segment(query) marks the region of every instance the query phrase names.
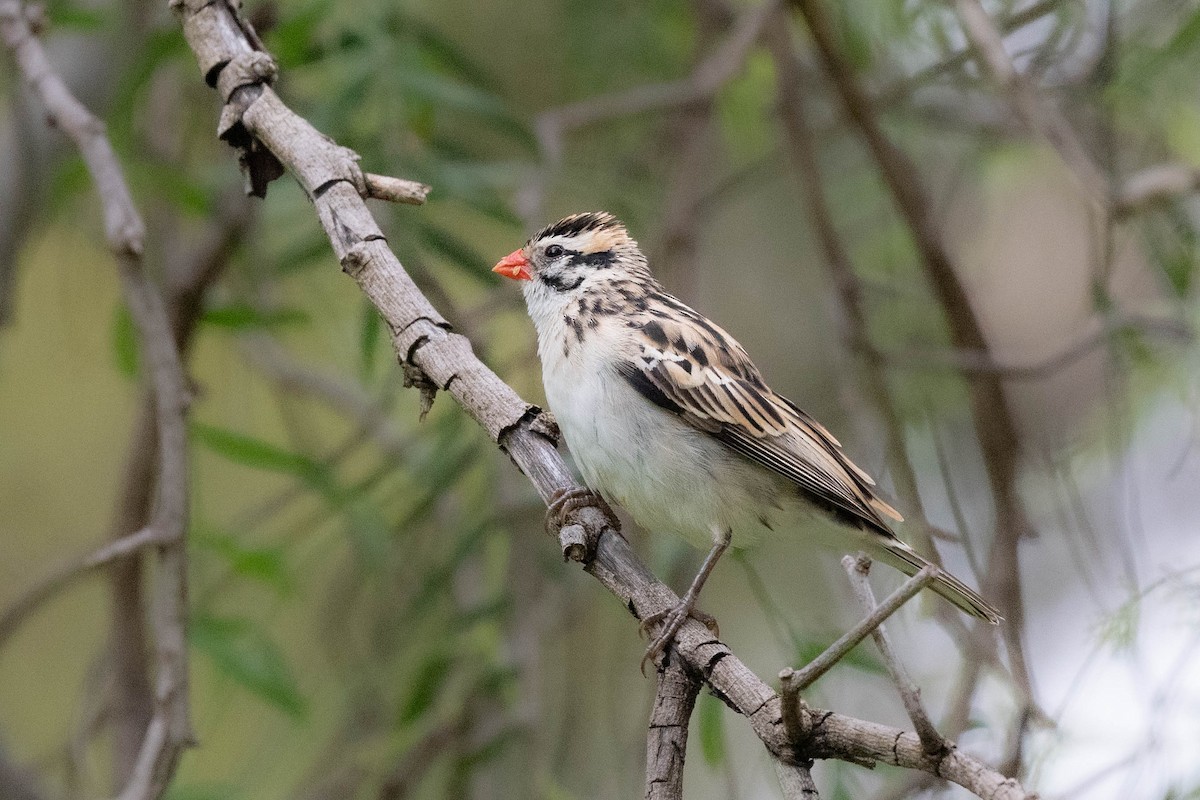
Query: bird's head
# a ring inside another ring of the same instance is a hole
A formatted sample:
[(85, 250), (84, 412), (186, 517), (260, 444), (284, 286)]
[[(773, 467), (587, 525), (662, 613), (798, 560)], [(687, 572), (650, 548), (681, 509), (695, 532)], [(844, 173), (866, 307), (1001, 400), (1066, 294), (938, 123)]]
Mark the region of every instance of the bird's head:
[(543, 229), (528, 240), (524, 246), (499, 261), (492, 271), (513, 279), (530, 282), (524, 287), (527, 299), (543, 295), (549, 300), (555, 295), (570, 295), (604, 281), (628, 276), (632, 272), (646, 270), (645, 258), (621, 222), (607, 212), (587, 212), (567, 217)]

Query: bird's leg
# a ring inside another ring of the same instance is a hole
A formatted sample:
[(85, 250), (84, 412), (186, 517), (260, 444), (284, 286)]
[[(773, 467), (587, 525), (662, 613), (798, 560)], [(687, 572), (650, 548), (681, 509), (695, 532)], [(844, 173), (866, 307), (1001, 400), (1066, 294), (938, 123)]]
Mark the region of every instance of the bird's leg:
[[(572, 514), (582, 508), (589, 507), (596, 507), (606, 516), (611, 530), (622, 536), (619, 520), (611, 507), (600, 494), (587, 487), (579, 486), (570, 489), (558, 490), (552, 495), (545, 518), (546, 531), (553, 537), (557, 537), (560, 529), (576, 521), (571, 518)], [(594, 553), (597, 541), (589, 541), (587, 545), (588, 561)]]
[(719, 635), (716, 620), (710, 615), (695, 608), (699, 594), (719, 559), (730, 546), (732, 531), (725, 527), (720, 532), (697, 574), (678, 605), (670, 609), (647, 616), (642, 622), (641, 629), (646, 630), (661, 620), (662, 624), (656, 637), (651, 641), (641, 662), (641, 669), (644, 675), (646, 663), (653, 661), (673, 640), (679, 629), (689, 616), (705, 624), (715, 635)]

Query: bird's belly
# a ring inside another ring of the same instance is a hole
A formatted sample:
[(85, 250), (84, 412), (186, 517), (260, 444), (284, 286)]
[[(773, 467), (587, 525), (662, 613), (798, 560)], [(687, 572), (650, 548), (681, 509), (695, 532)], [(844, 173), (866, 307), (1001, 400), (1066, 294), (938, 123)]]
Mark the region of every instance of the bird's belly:
[(753, 542), (767, 526), (777, 494), (775, 478), (745, 460), (708, 435), (691, 428), (674, 415), (648, 402), (620, 376), (581, 369), (564, 381), (561, 376), (547, 387), (547, 399), (586, 483), (628, 511), (639, 525), (652, 531), (678, 534), (699, 547), (707, 548), (720, 530), (731, 529), (737, 547)]

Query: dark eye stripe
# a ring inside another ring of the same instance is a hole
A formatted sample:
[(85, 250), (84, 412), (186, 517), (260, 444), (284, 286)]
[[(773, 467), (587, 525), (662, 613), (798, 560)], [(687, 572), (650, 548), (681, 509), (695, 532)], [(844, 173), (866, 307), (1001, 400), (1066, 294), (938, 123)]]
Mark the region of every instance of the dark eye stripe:
[(610, 250), (585, 254), (573, 251), (568, 251), (572, 256), (568, 264), (574, 266), (585, 266), (599, 269), (609, 267), (613, 264), (615, 257), (614, 253)]
[(538, 280), (558, 292), (564, 292), (576, 289), (583, 282), (585, 275), (580, 275), (572, 282), (560, 275), (543, 274), (538, 274)]

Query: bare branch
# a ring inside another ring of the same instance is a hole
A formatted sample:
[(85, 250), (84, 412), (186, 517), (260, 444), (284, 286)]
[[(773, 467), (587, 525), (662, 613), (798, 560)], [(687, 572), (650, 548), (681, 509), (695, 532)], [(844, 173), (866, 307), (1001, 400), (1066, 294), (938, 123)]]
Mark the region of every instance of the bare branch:
[[(961, 68), (974, 58), (976, 50), (969, 46), (955, 52), (943, 59), (920, 70), (908, 77), (900, 80), (882, 89), (874, 95), (875, 102), (882, 106), (887, 107), (909, 95), (918, 87)], [(1064, 0), (1040, 0), (1000, 21), (998, 28), (1005, 34), (1011, 33), (1035, 22), (1052, 13), (1064, 4)]]
[(1054, 147), (1079, 181), (1085, 193), (1098, 209), (1107, 209), (1109, 202), (1109, 182), (1105, 174), (1094, 161), (1068, 121), (1059, 110), (1041, 97), (1025, 77), (1018, 72), (1005, 49), (1002, 36), (978, 0), (956, 0), (955, 5), (963, 30), (987, 72), (1006, 95), (1010, 104), (1022, 123), (1030, 132), (1042, 137)]
[[(449, 331), (444, 320), (418, 290), (399, 262), (352, 184), (352, 157), (285, 106), (269, 86), (256, 81), (226, 91), (225, 121), (242, 126), (255, 147), (264, 146), (284, 164), (308, 193), (342, 267), (372, 301), (393, 332), (393, 344), (401, 361), (424, 374), (432, 385), (451, 395), (512, 458), (546, 502), (560, 490), (577, 488), (572, 475), (557, 452), (540, 410), (524, 401), (475, 357), (467, 340)], [(884, 762), (935, 773), (983, 797), (1006, 800), (1029, 797), (1019, 785), (957, 749), (939, 761), (927, 757), (916, 735), (830, 712), (806, 711), (812, 733), (807, 742), (807, 757)], [(701, 623), (690, 619), (680, 629), (670, 654), (711, 687), (732, 709), (745, 716), (770, 753), (790, 764), (798, 761), (783, 726), (780, 699)], [(620, 535), (614, 535), (603, 512), (596, 508), (596, 518), (575, 515), (598, 541), (595, 556), (584, 568), (640, 619), (675, 605), (679, 598), (650, 572)], [(227, 69), (248, 58), (262, 58), (245, 39), (229, 5), (197, 0), (173, 0), (189, 42), (203, 68)], [(217, 76), (217, 86), (227, 86), (222, 74)]]
[(776, 9), (778, 0), (767, 0), (760, 5), (748, 8), (735, 21), (728, 37), (706, 58), (699, 62), (688, 76), (676, 81), (643, 85), (624, 91), (593, 97), (543, 112), (534, 120), (534, 128), (544, 162), (522, 189), (518, 204), (525, 219), (533, 220), (539, 217), (547, 172), (562, 159), (565, 137), (569, 133), (609, 119), (688, 106), (711, 98), (741, 71), (766, 22)]
[(283, 387), (316, 397), (340, 413), (356, 421), (362, 431), (388, 456), (399, 458), (408, 455), (410, 440), (395, 428), (384, 406), (357, 386), (331, 375), (320, 373), (296, 361), (272, 338), (263, 334), (249, 334), (244, 337), (246, 346), (241, 349), (247, 360)]
[(154, 393), (159, 456), (156, 507), (149, 526), (162, 541), (159, 551), (162, 567), (153, 604), (158, 668), (154, 713), (135, 768), (121, 796), (122, 800), (140, 800), (162, 796), (184, 748), (192, 739), (187, 700), (186, 644), (184, 637), (186, 606), (186, 555), (185, 538), (188, 508), (185, 416), (188, 399), (185, 379), (162, 298), (142, 271), (144, 227), (101, 121), (91, 114), (72, 94), (53, 69), (29, 25), (23, 4), (15, 0), (0, 1), (0, 35), (11, 52), (24, 79), (41, 99), (50, 118), (78, 147), (102, 201), (107, 241), (116, 258), (124, 297), (137, 329)]
[(787, 765), (780, 761), (775, 761), (775, 768), (785, 800), (819, 800), (819, 793), (811, 775), (811, 765)]
[(905, 603), (934, 580), (940, 570), (934, 565), (929, 565), (910, 578), (853, 628), (842, 636), (808, 664), (796, 672), (792, 680), (796, 692), (802, 691), (823, 675)]
[(688, 723), (702, 684), (678, 659), (667, 659), (665, 664), (658, 669), (655, 700), (650, 717), (647, 737), (646, 800), (683, 800), (683, 773), (688, 735)]
[(96, 569), (106, 566), (117, 560), (126, 558), (149, 547), (166, 543), (158, 528), (148, 527), (122, 538), (108, 542), (95, 550), (65, 563), (19, 597), (0, 617), (0, 648), (4, 645), (12, 634), (33, 610), (55, 594)]
[(1123, 315), (1106, 318), (1097, 330), (1059, 353), (1037, 362), (1026, 365), (1009, 365), (996, 363), (988, 352), (952, 351), (913, 351), (902, 353), (894, 352), (882, 354), (889, 364), (917, 369), (951, 369), (968, 374), (982, 373), (993, 374), (1008, 380), (1031, 380), (1049, 376), (1067, 367), (1112, 340), (1114, 336), (1124, 333), (1141, 333), (1175, 340), (1185, 344), (1193, 341), (1196, 335), (1190, 326), (1178, 320), (1140, 315)]
[[(920, 700), (920, 691), (913, 683), (902, 663), (896, 657), (884, 627), (881, 623), (872, 632), (872, 636), (900, 694), (907, 713), (927, 754), (937, 757), (949, 748), (949, 744), (933, 725)], [(857, 558), (848, 555), (841, 560), (865, 614), (873, 614), (877, 607), (868, 577), (871, 560), (861, 553)]]
[[(779, 672), (782, 722), (789, 742), (797, 752), (803, 752), (812, 733), (809, 709), (800, 696), (800, 687), (797, 672), (789, 667)], [(811, 775), (812, 762), (799, 760), (794, 764), (786, 764), (781, 760), (776, 760), (775, 767), (785, 798), (792, 800), (807, 798), (817, 800), (819, 796)]]
[(887, 453), (893, 479), (908, 518), (915, 522), (917, 549), (928, 559), (940, 566), (941, 558), (933, 542), (932, 526), (928, 521), (917, 483), (916, 473), (909, 459), (904, 437), (904, 427), (897, 412), (887, 378), (885, 360), (870, 338), (867, 311), (863, 288), (837, 229), (826, 199), (822, 170), (806, 112), (800, 62), (784, 19), (769, 27), (763, 38), (776, 63), (776, 89), (787, 147), (810, 214), (812, 224), (840, 299), (850, 346), (860, 359), (860, 381), (880, 418), (887, 436)]
[[(886, 135), (873, 104), (860, 83), (851, 62), (839, 49), (839, 40), (824, 0), (791, 0), (806, 21), (822, 61), (849, 114), (861, 132), (898, 211), (910, 229), (929, 282), (943, 310), (955, 349), (989, 353), (988, 343), (946, 247), (916, 166)], [(971, 410), (990, 485), (995, 513), (995, 531), (983, 594), (996, 602), (1008, 622), (1002, 629), (1009, 650), (1013, 675), (1026, 703), (1033, 703), (1033, 693), (1022, 640), (1024, 609), (1017, 559), (1020, 539), (1032, 530), (1016, 488), (1020, 437), (999, 377), (985, 373), (967, 376)]]
[(551, 159), (556, 161), (561, 152), (561, 137), (568, 133), (609, 119), (675, 108), (706, 100), (722, 88), (740, 72), (763, 27), (777, 7), (775, 2), (764, 2), (745, 11), (734, 23), (727, 39), (714, 49), (709, 57), (699, 62), (688, 76), (676, 81), (639, 86), (629, 90), (590, 98), (538, 114), (535, 125), (539, 138)]
[(1154, 204), (1163, 203), (1180, 196), (1200, 190), (1200, 169), (1184, 164), (1161, 164), (1144, 169), (1126, 178), (1115, 199), (1114, 213), (1118, 219), (1126, 218)]

